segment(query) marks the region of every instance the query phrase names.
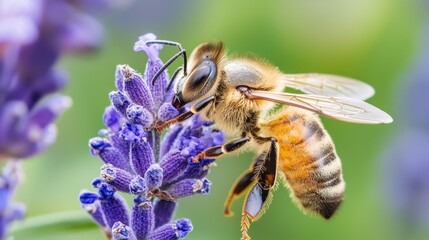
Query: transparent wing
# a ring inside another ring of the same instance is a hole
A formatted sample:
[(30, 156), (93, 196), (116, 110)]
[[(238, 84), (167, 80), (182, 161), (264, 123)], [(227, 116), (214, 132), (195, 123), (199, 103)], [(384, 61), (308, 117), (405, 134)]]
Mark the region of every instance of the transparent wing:
[(361, 81), (345, 77), (335, 75), (314, 73), (308, 73), (306, 74), (284, 74), (283, 78), (283, 82), (286, 87), (290, 87), (301, 91), (305, 93), (327, 96), (338, 97), (348, 97), (360, 99), (365, 100), (373, 96), (375, 92), (373, 88), (369, 85)]
[(258, 91), (251, 91), (246, 93), (247, 97), (255, 99), (261, 99), (265, 100), (297, 107), (312, 111), (325, 116), (339, 120), (348, 122), (370, 124), (389, 123), (394, 120), (388, 114), (374, 106), (358, 99), (342, 97), (330, 97), (317, 95), (297, 94), (276, 92)]

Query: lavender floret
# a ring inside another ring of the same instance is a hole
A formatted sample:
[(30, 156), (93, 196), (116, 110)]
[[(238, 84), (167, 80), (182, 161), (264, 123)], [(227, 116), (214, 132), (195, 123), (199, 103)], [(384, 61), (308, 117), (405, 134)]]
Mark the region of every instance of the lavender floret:
[(135, 234), (138, 239), (145, 239), (154, 229), (155, 220), (153, 208), (151, 201), (141, 196), (139, 196), (134, 199), (134, 205), (132, 209), (131, 225), (133, 230)]
[(150, 240), (155, 240), (176, 239), (185, 238), (190, 231), (192, 231), (193, 227), (191, 222), (189, 219), (183, 218), (179, 219), (173, 223), (167, 224), (164, 225), (155, 230), (147, 239)]
[(113, 225), (112, 230), (112, 239), (115, 240), (137, 240), (137, 239), (132, 230), (127, 226), (121, 222), (117, 222)]

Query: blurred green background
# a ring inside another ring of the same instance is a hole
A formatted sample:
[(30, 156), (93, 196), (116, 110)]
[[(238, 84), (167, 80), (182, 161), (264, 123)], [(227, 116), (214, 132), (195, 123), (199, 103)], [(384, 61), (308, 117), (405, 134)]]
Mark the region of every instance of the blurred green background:
[[(114, 89), (114, 73), (116, 65), (125, 63), (140, 71), (145, 71), (146, 54), (133, 52), (132, 47), (138, 36), (151, 31), (161, 38), (180, 42), (189, 51), (201, 42), (213, 40), (223, 40), (231, 53), (251, 53), (266, 59), (287, 73), (320, 72), (349, 76), (370, 83), (376, 90), (376, 95), (368, 101), (389, 113), (397, 120), (393, 124), (372, 126), (350, 124), (321, 118), (336, 144), (337, 151), (342, 160), (345, 180), (347, 184), (345, 201), (334, 218), (329, 221), (302, 214), (290, 200), (288, 190), (282, 187), (275, 192), (273, 201), (269, 209), (261, 219), (250, 226), (251, 239), (428, 239), (428, 232), (422, 229), (406, 232), (400, 226), (399, 216), (391, 214), (380, 183), (380, 158), (396, 132), (401, 128), (401, 118), (398, 114), (397, 100), (401, 95), (400, 86), (420, 47), (419, 36), (426, 12), (418, 2), (405, 0), (362, 0), (358, 1), (338, 0), (238, 1), (137, 1), (128, 8), (98, 16), (106, 28), (106, 41), (101, 51), (89, 56), (76, 55), (62, 60), (59, 67), (69, 72), (71, 80), (65, 93), (73, 98), (74, 105), (58, 122), (59, 134), (57, 142), (45, 153), (24, 163), (26, 181), (19, 190), (16, 200), (27, 204), (29, 217), (66, 211), (82, 211), (77, 196), (81, 189), (91, 189), (91, 180), (98, 176), (102, 161), (89, 155), (88, 140), (97, 135), (97, 131), (103, 127), (101, 117), (105, 107), (109, 104), (108, 93)], [(253, 156), (252, 151), (220, 158), (208, 177), (213, 182), (211, 194), (181, 200), (176, 216), (191, 218), (195, 230), (186, 239), (240, 239), (240, 217), (242, 198), (235, 202), (233, 209), (236, 215), (230, 218), (223, 217), (223, 203), (233, 182), (248, 167)], [(104, 239), (101, 231), (94, 226), (84, 231), (52, 236), (47, 232), (27, 238), (17, 235), (16, 239)], [(165, 60), (175, 53), (176, 49), (166, 47), (161, 56)]]

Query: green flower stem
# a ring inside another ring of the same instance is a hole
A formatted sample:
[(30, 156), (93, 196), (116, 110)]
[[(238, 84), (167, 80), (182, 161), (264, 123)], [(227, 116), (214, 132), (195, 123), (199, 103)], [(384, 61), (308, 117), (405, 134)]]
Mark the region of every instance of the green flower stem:
[(39, 236), (49, 236), (53, 239), (66, 239), (65, 236), (69, 235), (78, 234), (83, 232), (95, 230), (98, 232), (100, 231), (97, 225), (83, 212), (79, 211), (80, 212), (67, 212), (57, 213), (26, 218), (25, 220), (16, 222), (11, 228), (8, 235), (16, 239), (35, 239)]

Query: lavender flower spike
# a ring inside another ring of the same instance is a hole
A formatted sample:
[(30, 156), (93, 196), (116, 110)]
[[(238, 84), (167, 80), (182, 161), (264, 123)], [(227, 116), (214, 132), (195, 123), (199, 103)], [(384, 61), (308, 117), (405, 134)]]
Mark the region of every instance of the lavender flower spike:
[[(115, 71), (117, 91), (110, 93), (111, 106), (107, 107), (103, 116), (103, 121), (108, 129), (102, 130), (103, 136), (90, 139), (90, 147), (93, 154), (100, 157), (107, 164), (102, 167), (101, 174), (101, 179), (96, 179), (92, 184), (100, 190), (98, 194), (85, 192), (81, 193), (80, 201), (85, 206), (99, 202), (101, 211), (106, 222), (100, 223), (95, 215), (90, 212), (91, 216), (104, 230), (106, 225), (111, 230), (105, 233), (109, 239), (124, 239), (153, 240), (176, 239), (184, 238), (192, 229), (192, 222), (188, 219), (172, 220), (179, 199), (197, 194), (208, 194), (211, 183), (206, 176), (214, 159), (203, 159), (198, 163), (193, 163), (192, 158), (205, 149), (224, 143), (224, 133), (212, 130), (209, 123), (196, 116), (190, 120), (173, 126), (162, 138), (160, 133), (155, 130), (154, 125), (158, 121), (165, 121), (178, 115), (180, 111), (171, 105), (173, 94), (172, 90), (167, 90), (168, 74), (164, 72), (152, 87), (151, 78), (163, 64), (159, 57), (160, 45), (145, 46), (143, 42), (150, 39), (156, 39), (156, 35), (148, 34), (141, 37), (135, 46), (135, 50), (144, 50), (149, 57), (143, 77), (127, 65), (119, 65)], [(115, 190), (134, 195), (133, 209), (125, 211), (121, 204), (105, 204), (116, 195)], [(119, 208), (125, 216), (120, 222), (117, 218), (114, 223), (110, 208)]]

